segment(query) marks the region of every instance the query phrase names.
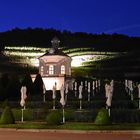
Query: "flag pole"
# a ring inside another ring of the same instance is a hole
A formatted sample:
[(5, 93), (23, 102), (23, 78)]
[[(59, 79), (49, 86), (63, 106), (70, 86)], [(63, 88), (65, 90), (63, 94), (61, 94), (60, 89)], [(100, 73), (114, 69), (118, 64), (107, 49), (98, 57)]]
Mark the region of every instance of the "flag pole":
[(55, 99), (53, 99), (53, 110), (55, 110)]
[(22, 113), (21, 122), (25, 121), (24, 120), (24, 109), (23, 108), (21, 109)]
[(64, 104), (63, 107), (63, 123), (65, 123), (65, 115)]
[(80, 111), (82, 108), (82, 100), (80, 98)]

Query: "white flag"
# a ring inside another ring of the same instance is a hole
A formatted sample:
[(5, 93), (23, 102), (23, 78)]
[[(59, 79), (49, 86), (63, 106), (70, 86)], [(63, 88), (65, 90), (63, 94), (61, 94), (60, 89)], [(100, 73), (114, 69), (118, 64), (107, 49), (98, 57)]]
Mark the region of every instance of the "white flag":
[(67, 82), (66, 85), (65, 91), (66, 95), (68, 92), (68, 88), (69, 86)]
[(26, 91), (27, 93), (27, 89), (26, 86), (22, 86), (21, 89), (21, 98), (20, 105), (23, 107), (25, 104), (25, 99), (27, 98)]
[(63, 107), (65, 105), (64, 92), (64, 86), (62, 84), (60, 91), (61, 97), (60, 102)]
[(82, 90), (83, 88), (81, 84), (79, 87), (79, 99), (82, 99)]
[(90, 93), (90, 82), (88, 82), (88, 93)]
[(22, 86), (21, 91), (21, 99), (25, 99), (24, 100), (27, 98), (27, 94), (25, 93), (27, 93), (27, 89), (26, 86)]
[(112, 98), (112, 90), (111, 85), (106, 84), (105, 86), (106, 94), (106, 98), (107, 98), (106, 102), (107, 106), (111, 106)]
[(54, 84), (52, 91), (53, 92), (52, 97), (54, 100), (56, 97), (56, 88)]

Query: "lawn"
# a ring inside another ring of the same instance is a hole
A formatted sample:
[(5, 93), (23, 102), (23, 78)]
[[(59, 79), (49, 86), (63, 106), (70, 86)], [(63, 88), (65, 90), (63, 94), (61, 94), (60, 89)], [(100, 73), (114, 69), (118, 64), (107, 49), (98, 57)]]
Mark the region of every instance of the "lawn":
[(11, 124), (5, 125), (0, 125), (0, 128), (8, 128), (25, 129), (56, 129), (63, 130), (61, 129), (72, 130), (140, 130), (140, 124), (120, 124), (104, 125), (96, 125), (93, 123), (67, 123), (60, 125), (55, 126), (49, 125), (44, 122), (37, 123), (35, 122), (26, 122), (22, 123)]

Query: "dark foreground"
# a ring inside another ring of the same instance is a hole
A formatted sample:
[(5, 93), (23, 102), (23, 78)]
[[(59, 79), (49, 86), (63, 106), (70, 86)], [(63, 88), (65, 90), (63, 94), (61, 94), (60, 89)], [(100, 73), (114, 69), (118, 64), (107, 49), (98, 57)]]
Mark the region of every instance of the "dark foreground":
[(35, 130), (34, 131), (28, 130), (30, 131), (22, 130), (6, 130), (0, 129), (0, 140), (94, 140), (92, 139), (97, 140), (140, 140), (140, 133), (138, 132), (131, 132), (133, 133), (125, 132), (121, 133), (117, 132), (112, 133), (108, 132), (81, 132), (75, 131), (70, 132), (66, 131), (66, 132), (61, 131), (61, 132), (58, 131), (48, 132), (44, 130), (40, 131), (42, 132)]

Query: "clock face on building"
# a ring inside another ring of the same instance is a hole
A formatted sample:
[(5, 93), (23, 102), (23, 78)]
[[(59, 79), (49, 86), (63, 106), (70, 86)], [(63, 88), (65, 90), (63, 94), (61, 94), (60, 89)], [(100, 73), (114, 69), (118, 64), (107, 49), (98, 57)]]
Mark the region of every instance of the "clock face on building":
[(54, 48), (50, 48), (49, 51), (50, 54), (53, 54), (55, 52)]

